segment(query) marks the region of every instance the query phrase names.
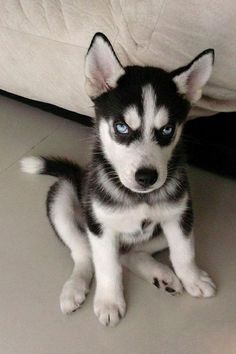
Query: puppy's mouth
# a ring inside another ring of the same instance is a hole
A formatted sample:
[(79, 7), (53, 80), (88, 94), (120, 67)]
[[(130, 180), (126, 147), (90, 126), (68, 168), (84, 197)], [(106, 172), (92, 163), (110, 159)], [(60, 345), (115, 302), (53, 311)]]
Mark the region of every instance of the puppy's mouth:
[(139, 187), (141, 188), (131, 188), (125, 187), (127, 188), (133, 192), (136, 193), (143, 194), (147, 194), (152, 192), (158, 189), (159, 188), (154, 187), (152, 188), (146, 189)]
[(146, 188), (136, 185), (138, 186), (133, 187), (129, 186), (121, 181), (122, 185), (129, 190), (134, 193), (143, 194), (148, 194), (160, 189), (165, 183), (165, 179), (162, 183), (158, 183), (148, 188)]

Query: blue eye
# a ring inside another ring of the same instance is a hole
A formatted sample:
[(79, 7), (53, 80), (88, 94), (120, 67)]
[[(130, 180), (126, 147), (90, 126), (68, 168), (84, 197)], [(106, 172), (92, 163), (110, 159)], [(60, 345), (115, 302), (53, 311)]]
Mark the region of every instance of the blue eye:
[(120, 134), (124, 134), (124, 135), (129, 133), (129, 129), (127, 125), (123, 123), (116, 123), (115, 126), (116, 131)]
[(162, 130), (162, 135), (167, 136), (173, 135), (172, 134), (174, 131), (174, 127), (171, 125), (166, 125)]

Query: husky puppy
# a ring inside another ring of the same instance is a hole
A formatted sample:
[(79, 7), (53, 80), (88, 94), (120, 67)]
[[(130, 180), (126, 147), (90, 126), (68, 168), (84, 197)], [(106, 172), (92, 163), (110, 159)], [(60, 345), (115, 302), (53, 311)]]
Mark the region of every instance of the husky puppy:
[[(122, 67), (108, 39), (102, 33), (97, 33), (92, 41), (85, 60), (86, 89), (94, 104), (96, 113), (95, 134), (91, 162), (87, 170), (68, 160), (43, 157), (27, 157), (22, 160), (21, 167), (24, 172), (51, 175), (60, 178), (49, 190), (47, 201), (47, 211), (49, 219), (56, 233), (70, 249), (74, 265), (73, 272), (63, 287), (60, 299), (62, 313), (71, 313), (81, 306), (88, 292), (94, 270), (96, 278), (96, 291), (94, 301), (94, 312), (103, 325), (115, 326), (126, 313), (126, 305), (123, 292), (122, 269), (123, 265), (149, 282), (171, 294), (182, 293), (182, 285), (190, 295), (197, 297), (212, 297), (215, 293), (215, 286), (208, 274), (197, 266), (195, 259), (193, 231), (193, 215), (191, 199), (184, 164), (181, 141), (182, 129), (192, 104), (201, 97), (202, 89), (210, 77), (214, 59), (214, 51), (210, 49), (204, 51), (187, 65), (172, 72), (167, 72), (159, 68), (134, 66)], [(175, 273), (167, 266), (155, 260), (151, 254), (169, 247), (170, 257)]]

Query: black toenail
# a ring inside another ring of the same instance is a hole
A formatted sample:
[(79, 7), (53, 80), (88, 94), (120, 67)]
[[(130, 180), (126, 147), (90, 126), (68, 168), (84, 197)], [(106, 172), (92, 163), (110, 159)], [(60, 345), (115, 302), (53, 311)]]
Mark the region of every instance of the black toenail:
[(153, 279), (153, 284), (158, 288), (160, 288), (160, 284), (158, 279), (156, 278)]
[(167, 287), (166, 286), (165, 290), (170, 293), (174, 293), (175, 291), (173, 288)]
[(165, 286), (169, 284), (163, 280), (162, 282)]

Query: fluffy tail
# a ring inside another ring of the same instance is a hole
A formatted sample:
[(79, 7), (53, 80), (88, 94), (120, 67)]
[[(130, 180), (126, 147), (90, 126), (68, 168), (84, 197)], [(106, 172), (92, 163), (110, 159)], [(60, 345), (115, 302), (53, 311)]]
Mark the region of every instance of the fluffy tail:
[(49, 157), (36, 157), (32, 156), (30, 157), (26, 157), (22, 159), (20, 163), (21, 165), (21, 171), (32, 174), (40, 174), (54, 176), (59, 178), (63, 178), (73, 180), (80, 180), (82, 176), (83, 172), (82, 168), (75, 163), (66, 159)]

